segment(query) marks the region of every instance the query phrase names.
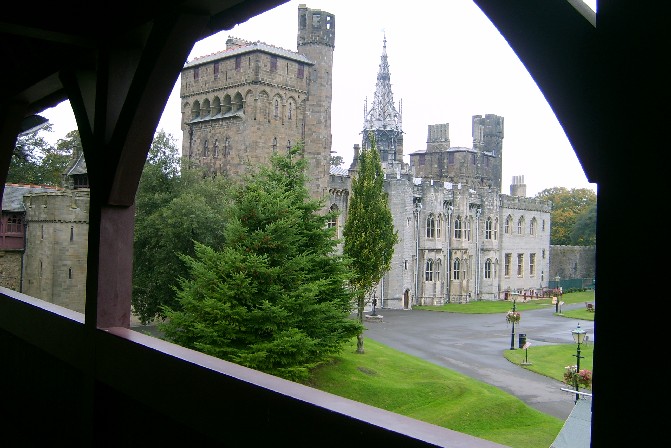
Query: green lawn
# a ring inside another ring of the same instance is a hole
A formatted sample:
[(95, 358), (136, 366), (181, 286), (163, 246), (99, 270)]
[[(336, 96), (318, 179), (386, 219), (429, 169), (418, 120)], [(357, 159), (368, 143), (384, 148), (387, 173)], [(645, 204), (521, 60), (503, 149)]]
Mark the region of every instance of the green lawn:
[[(309, 386), (393, 412), (515, 448), (549, 447), (563, 426), (564, 421), (531, 408), (518, 398), (485, 383), (390, 348), (371, 339), (365, 339), (365, 354), (356, 354), (356, 341), (352, 340), (339, 357), (335, 358), (331, 364), (316, 369), (309, 382)], [(565, 365), (575, 364), (576, 344), (560, 344), (547, 346), (530, 347), (527, 354), (530, 365), (521, 365), (525, 358), (525, 350), (502, 350), (502, 355), (511, 362), (538, 373), (562, 381)], [(466, 304), (450, 304), (438, 307), (414, 307), (425, 310), (468, 313), (505, 313), (513, 305), (506, 301), (479, 301)], [(567, 304), (574, 303), (594, 302), (594, 291), (566, 293), (561, 299)], [(581, 345), (581, 368), (592, 369), (593, 342)], [(594, 320), (594, 313), (581, 309), (555, 314), (558, 318), (575, 318), (583, 320)], [(553, 306), (547, 298), (516, 304), (516, 310), (522, 311)]]

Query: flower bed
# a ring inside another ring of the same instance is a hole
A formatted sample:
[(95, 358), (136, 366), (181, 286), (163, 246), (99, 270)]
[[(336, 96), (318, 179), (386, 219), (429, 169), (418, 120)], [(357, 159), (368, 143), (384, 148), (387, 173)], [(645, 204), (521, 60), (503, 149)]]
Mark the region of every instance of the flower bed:
[(592, 373), (590, 370), (586, 369), (577, 370), (577, 366), (574, 365), (570, 366), (566, 366), (564, 374), (564, 384), (575, 386), (576, 384), (585, 388), (591, 388), (592, 378)]

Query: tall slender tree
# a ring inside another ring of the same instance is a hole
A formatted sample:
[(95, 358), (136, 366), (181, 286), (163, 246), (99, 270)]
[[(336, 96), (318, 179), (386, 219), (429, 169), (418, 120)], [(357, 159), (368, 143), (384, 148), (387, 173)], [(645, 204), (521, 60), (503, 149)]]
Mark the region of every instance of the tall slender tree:
[[(384, 189), (384, 175), (373, 135), (369, 133), (370, 147), (361, 151), (358, 158), (358, 169), (352, 180), (351, 196), (348, 217), (343, 230), (344, 242), (344, 255), (350, 259), (354, 277), (349, 281), (355, 295), (358, 322), (363, 323), (364, 308), (370, 301), (375, 287), (389, 269), (395, 245), (398, 241), (398, 234), (394, 227), (387, 194)], [(357, 337), (357, 353), (364, 353), (363, 331)]]

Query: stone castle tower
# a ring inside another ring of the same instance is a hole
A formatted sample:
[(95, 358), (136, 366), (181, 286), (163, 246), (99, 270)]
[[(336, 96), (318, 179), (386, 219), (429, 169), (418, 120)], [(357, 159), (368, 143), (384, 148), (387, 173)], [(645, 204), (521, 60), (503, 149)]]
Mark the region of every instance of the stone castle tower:
[[(472, 116), (473, 147), (450, 147), (449, 123), (428, 125), (427, 147), (409, 154), (410, 164), (403, 163), (403, 135), (400, 103), (397, 111), (393, 101), (385, 35), (372, 108), (365, 111), (362, 146), (370, 148), (368, 136), (374, 135), (385, 175), (385, 187), (399, 241), (395, 247), (390, 269), (377, 286), (375, 293), (381, 308), (408, 309), (415, 305), (439, 305), (444, 303), (502, 299), (512, 294), (534, 294), (548, 287), (550, 226), (550, 203), (526, 197), (526, 186), (521, 175), (514, 177), (510, 195), (502, 194), (502, 145), (504, 134), (504, 118), (493, 114)], [(329, 225), (337, 227), (339, 237), (347, 218), (352, 176), (356, 175), (360, 144), (354, 144), (354, 161), (347, 171), (333, 166), (329, 183), (330, 209), (340, 211), (340, 217)]]
[(308, 166), (309, 191), (316, 197), (326, 196), (332, 143), (331, 130), (332, 74), (335, 39), (335, 15), (320, 10), (310, 9), (301, 4), (298, 9), (297, 53), (260, 42), (251, 42), (229, 37), (224, 51), (196, 59), (186, 64), (181, 74), (182, 128), (183, 133), (182, 156), (186, 163), (203, 167), (212, 174), (241, 175), (251, 167), (267, 164), (272, 153), (303, 143)]

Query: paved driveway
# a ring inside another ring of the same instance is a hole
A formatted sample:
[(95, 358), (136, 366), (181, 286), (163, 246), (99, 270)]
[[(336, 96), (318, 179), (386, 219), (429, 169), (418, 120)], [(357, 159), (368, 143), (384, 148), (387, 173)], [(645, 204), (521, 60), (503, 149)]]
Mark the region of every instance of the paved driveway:
[[(566, 420), (574, 407), (575, 394), (560, 390), (565, 384), (527, 370), (506, 360), (502, 352), (510, 349), (511, 335), (511, 326), (506, 323), (503, 313), (478, 315), (412, 310), (394, 310), (382, 309), (377, 312), (383, 318), (374, 320), (367, 320), (364, 336), (401, 351), (459, 372), (497, 387), (516, 396), (529, 405), (545, 413)], [(532, 344), (528, 351), (529, 362), (533, 362), (533, 347), (547, 344), (574, 343), (570, 332), (579, 324), (585, 330), (590, 341), (594, 341), (594, 321), (580, 321), (553, 315), (554, 308), (523, 312), (521, 324), (516, 324), (514, 346), (518, 350), (519, 333), (525, 333), (528, 341)], [(576, 358), (566, 359), (566, 365), (574, 363)]]

